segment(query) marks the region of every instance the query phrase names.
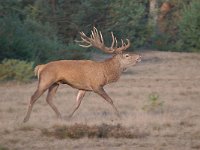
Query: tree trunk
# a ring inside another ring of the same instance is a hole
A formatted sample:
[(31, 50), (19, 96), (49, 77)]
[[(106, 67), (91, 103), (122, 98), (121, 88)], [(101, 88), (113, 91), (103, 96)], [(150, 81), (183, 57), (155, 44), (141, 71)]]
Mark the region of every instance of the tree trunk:
[(171, 3), (166, 1), (165, 3), (164, 1), (159, 9), (159, 14), (157, 22), (157, 26), (158, 26), (159, 33), (163, 33), (166, 32), (167, 28), (167, 26), (166, 22), (168, 22), (168, 18), (166, 17), (169, 12), (171, 11), (172, 7), (173, 7)]
[(156, 35), (157, 31), (157, 26), (158, 12), (158, 0), (149, 0), (149, 25), (152, 26), (154, 34), (155, 33)]

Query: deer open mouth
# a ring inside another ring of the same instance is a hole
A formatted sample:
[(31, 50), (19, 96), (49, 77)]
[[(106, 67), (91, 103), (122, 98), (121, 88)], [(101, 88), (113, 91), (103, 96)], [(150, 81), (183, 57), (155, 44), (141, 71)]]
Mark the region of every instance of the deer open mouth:
[(141, 56), (139, 56), (136, 60), (137, 63), (141, 62)]

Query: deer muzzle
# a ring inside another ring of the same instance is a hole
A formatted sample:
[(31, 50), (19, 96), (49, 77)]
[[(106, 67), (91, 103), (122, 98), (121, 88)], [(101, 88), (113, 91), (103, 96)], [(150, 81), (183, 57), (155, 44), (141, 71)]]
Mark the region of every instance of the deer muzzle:
[(140, 54), (136, 60), (136, 62), (141, 62), (141, 56)]

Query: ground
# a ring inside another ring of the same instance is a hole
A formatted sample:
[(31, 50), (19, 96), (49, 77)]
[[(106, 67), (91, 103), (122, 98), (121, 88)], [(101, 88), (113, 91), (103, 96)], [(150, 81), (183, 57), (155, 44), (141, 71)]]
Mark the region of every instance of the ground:
[[(70, 120), (67, 117), (74, 106), (75, 102), (75, 97), (77, 90), (65, 85), (60, 86), (54, 101), (63, 115), (63, 121), (57, 120), (54, 113), (45, 101), (46, 93), (38, 100), (34, 106), (32, 115), (29, 122), (24, 124), (22, 122), (26, 112), (30, 97), (33, 93), (37, 85), (37, 81), (29, 84), (23, 84), (5, 83), (0, 85), (0, 150), (20, 150), (24, 149), (29, 150), (52, 150), (56, 149), (61, 150), (68, 150), (72, 149), (85, 150), (122, 150), (120, 149), (130, 150), (134, 149), (141, 150), (185, 150), (200, 149), (200, 60), (200, 54), (192, 53), (161, 52), (153, 51), (140, 52), (142, 53), (142, 62), (125, 72), (117, 83), (111, 84), (104, 88), (113, 99), (115, 104), (119, 110), (122, 118), (118, 119), (110, 105), (105, 102), (102, 98), (92, 93), (88, 93), (81, 104), (80, 108)], [(53, 136), (48, 136), (43, 134), (44, 129), (51, 130), (58, 126), (77, 124), (76, 123), (90, 126), (103, 124), (111, 125), (115, 125), (119, 124), (127, 129), (134, 134), (139, 134), (134, 138), (118, 138), (114, 137), (104, 138), (91, 138), (85, 137), (78, 139), (74, 139), (68, 138), (60, 139)]]

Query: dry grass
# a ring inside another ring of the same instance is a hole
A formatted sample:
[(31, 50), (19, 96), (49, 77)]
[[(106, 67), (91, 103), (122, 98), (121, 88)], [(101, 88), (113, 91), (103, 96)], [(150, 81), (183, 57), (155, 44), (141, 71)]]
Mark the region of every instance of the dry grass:
[(85, 124), (73, 124), (75, 125), (65, 126), (67, 125), (58, 126), (54, 126), (53, 129), (47, 129), (45, 128), (41, 130), (42, 134), (42, 135), (49, 136), (47, 137), (52, 136), (59, 139), (63, 139), (68, 138), (77, 139), (85, 137), (90, 138), (131, 138), (129, 139), (136, 138), (143, 138), (149, 135), (147, 134), (149, 133), (141, 133), (136, 130), (134, 132), (127, 128), (122, 126), (119, 124), (115, 125), (111, 125), (105, 124), (89, 126)]
[(13, 150), (29, 149), (36, 150), (40, 149), (44, 150), (59, 149), (59, 150), (72, 149), (90, 150), (99, 149), (119, 150), (123, 149), (130, 150), (134, 149), (141, 150), (158, 149), (166, 150), (170, 149), (177, 150), (195, 150), (200, 149), (200, 72), (199, 68), (200, 64), (200, 54), (161, 52), (146, 52), (141, 54), (143, 55), (143, 61), (138, 65), (127, 71), (117, 83), (107, 86), (106, 90), (113, 99), (119, 110), (123, 119), (118, 119), (115, 115), (111, 107), (99, 97), (92, 93), (88, 93), (84, 99), (79, 109), (71, 120), (68, 120), (66, 116), (71, 112), (75, 99), (76, 90), (64, 85), (60, 87), (54, 101), (63, 115), (64, 121), (57, 120), (54, 113), (45, 101), (45, 94), (35, 104), (32, 115), (29, 122), (25, 124), (21, 123), (25, 115), (29, 99), (36, 87), (37, 82), (30, 84), (22, 85), (10, 83), (0, 84), (0, 91), (0, 150)]

